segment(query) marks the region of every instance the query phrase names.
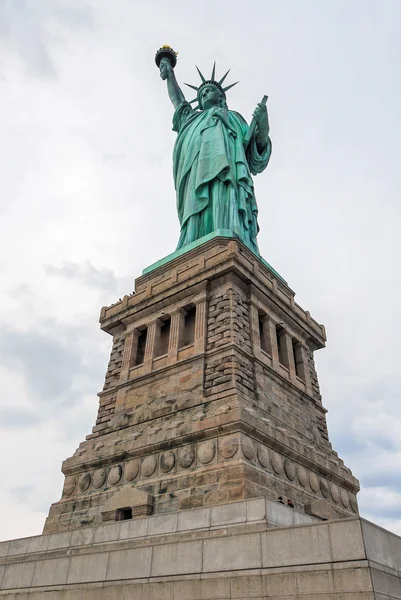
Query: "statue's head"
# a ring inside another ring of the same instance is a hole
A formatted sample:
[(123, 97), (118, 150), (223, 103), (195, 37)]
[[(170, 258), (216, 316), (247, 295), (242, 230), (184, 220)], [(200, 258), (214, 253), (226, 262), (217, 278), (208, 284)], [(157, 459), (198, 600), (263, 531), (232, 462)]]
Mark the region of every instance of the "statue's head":
[(199, 107), (203, 110), (216, 106), (227, 108), (226, 97), (225, 92), (239, 82), (237, 82), (223, 88), (222, 85), (229, 72), (229, 70), (219, 81), (215, 80), (215, 64), (214, 64), (210, 80), (206, 80), (198, 68), (196, 67), (202, 81), (201, 86), (196, 86), (189, 84), (185, 84), (197, 91), (197, 97), (193, 100), (190, 101), (191, 104), (197, 102)]
[(208, 82), (199, 88), (197, 96), (198, 100), (199, 107), (203, 110), (214, 107), (214, 106), (227, 108), (226, 97), (224, 91), (214, 83)]

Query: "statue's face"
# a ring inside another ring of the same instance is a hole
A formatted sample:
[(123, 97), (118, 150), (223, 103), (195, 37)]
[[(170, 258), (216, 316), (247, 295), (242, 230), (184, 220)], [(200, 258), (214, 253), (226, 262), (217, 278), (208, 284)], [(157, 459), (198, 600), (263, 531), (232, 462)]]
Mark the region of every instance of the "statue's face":
[(202, 89), (200, 93), (200, 98), (203, 110), (210, 108), (214, 106), (220, 106), (220, 95), (219, 91), (215, 85), (211, 84), (206, 84)]

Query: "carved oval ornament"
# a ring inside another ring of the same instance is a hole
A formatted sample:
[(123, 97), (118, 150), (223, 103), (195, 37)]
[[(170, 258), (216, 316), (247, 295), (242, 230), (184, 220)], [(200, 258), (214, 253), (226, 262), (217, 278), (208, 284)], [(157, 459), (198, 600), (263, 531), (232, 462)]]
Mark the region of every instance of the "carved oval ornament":
[(125, 479), (128, 481), (132, 481), (137, 477), (139, 470), (139, 461), (136, 459), (134, 459), (130, 461), (125, 465)]
[(317, 477), (315, 473), (311, 472), (309, 476), (309, 481), (311, 489), (315, 492), (318, 492), (319, 488), (319, 482)]
[(78, 486), (80, 491), (83, 492), (87, 490), (88, 489), (91, 482), (91, 477), (90, 473), (85, 473), (80, 477)]
[(320, 487), (322, 494), (325, 498), (328, 498), (329, 496), (329, 488), (327, 482), (323, 479), (321, 479), (320, 482)]
[(259, 444), (257, 448), (257, 455), (259, 462), (261, 466), (267, 469), (269, 466), (269, 453), (266, 447), (261, 444)]
[(122, 474), (122, 469), (121, 465), (116, 465), (111, 468), (111, 469), (108, 476), (108, 483), (111, 485), (115, 485), (120, 481)]
[(242, 451), (245, 457), (246, 458), (251, 461), (255, 459), (256, 455), (256, 447), (254, 441), (249, 438), (243, 438), (241, 443)]
[(199, 444), (197, 453), (199, 461), (204, 464), (211, 462), (215, 455), (215, 443), (213, 440), (209, 440)]
[(92, 481), (94, 488), (98, 489), (104, 485), (106, 478), (106, 473), (105, 469), (101, 468), (96, 471), (93, 475)]
[(356, 497), (352, 496), (350, 498), (350, 504), (353, 511), (353, 512), (357, 513), (358, 511), (358, 506), (357, 502)]
[(338, 502), (340, 498), (340, 494), (338, 486), (335, 484), (331, 484), (330, 490), (333, 501), (337, 503)]
[(276, 474), (281, 474), (283, 471), (283, 460), (281, 456), (275, 452), (274, 451), (271, 462), (273, 469), (274, 470)]
[(238, 437), (232, 436), (226, 436), (219, 441), (219, 446), (220, 456), (225, 459), (232, 458), (236, 453), (238, 451), (239, 441)]
[(344, 507), (347, 508), (349, 507), (349, 499), (348, 495), (345, 490), (341, 490), (341, 501)]
[(298, 480), (301, 486), (306, 487), (308, 483), (308, 476), (307, 472), (305, 468), (301, 466), (299, 466), (297, 470), (297, 474)]
[(142, 474), (142, 475), (146, 477), (150, 477), (155, 471), (157, 466), (157, 462), (155, 457), (153, 456), (148, 456), (143, 459), (141, 470)]
[(175, 461), (175, 456), (173, 452), (171, 451), (167, 451), (163, 453), (162, 453), (160, 457), (160, 468), (162, 472), (166, 473), (170, 471), (174, 467)]
[(195, 451), (193, 447), (191, 446), (183, 446), (185, 447), (180, 448), (178, 452), (178, 461), (179, 465), (183, 468), (187, 468), (193, 464), (195, 457)]
[(287, 476), (290, 481), (294, 481), (295, 479), (296, 473), (294, 464), (288, 459), (286, 459), (284, 463), (284, 466), (285, 472)]
[(71, 495), (74, 491), (75, 490), (77, 481), (75, 476), (67, 476), (65, 480), (63, 488), (63, 495)]

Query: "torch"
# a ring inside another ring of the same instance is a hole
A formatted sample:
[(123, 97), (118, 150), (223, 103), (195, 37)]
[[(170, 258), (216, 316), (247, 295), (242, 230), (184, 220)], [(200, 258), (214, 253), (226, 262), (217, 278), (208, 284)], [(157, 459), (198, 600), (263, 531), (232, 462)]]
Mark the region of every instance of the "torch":
[(160, 64), (163, 59), (167, 59), (170, 63), (173, 69), (177, 62), (177, 55), (178, 53), (174, 51), (172, 47), (167, 45), (164, 45), (156, 52), (155, 59), (156, 64), (158, 68), (160, 68)]

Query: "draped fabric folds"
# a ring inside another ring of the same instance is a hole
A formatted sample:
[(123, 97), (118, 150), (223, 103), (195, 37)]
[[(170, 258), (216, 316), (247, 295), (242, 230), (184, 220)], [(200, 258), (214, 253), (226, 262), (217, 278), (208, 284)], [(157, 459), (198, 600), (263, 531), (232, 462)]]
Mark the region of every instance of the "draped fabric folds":
[(271, 145), (270, 138), (262, 154), (259, 154), (255, 139), (252, 138), (246, 151), (244, 149), (244, 139), (248, 129), (248, 125), (240, 114), (225, 108), (215, 107), (202, 111), (194, 111), (188, 102), (184, 102), (176, 109), (173, 119), (173, 130), (178, 133), (173, 156), (173, 167), (177, 201), (177, 208), (181, 229), (178, 249), (218, 229), (232, 229), (254, 251), (259, 254), (256, 237), (259, 230), (257, 219), (257, 207), (251, 174), (255, 175), (266, 169), (271, 153)]

